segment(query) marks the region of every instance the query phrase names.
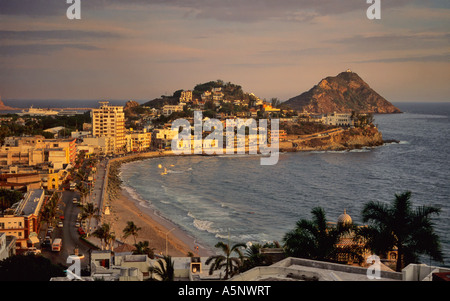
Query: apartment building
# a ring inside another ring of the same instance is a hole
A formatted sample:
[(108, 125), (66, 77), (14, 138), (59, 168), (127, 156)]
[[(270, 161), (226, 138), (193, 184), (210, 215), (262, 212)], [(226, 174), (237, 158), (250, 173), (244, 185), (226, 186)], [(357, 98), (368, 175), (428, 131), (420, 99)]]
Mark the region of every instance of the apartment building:
[(163, 129), (156, 129), (153, 131), (152, 144), (155, 147), (161, 149), (171, 146), (171, 143), (174, 137), (178, 134), (178, 130), (173, 130), (169, 128), (165, 128)]
[(40, 242), (36, 234), (39, 233), (40, 223), (39, 213), (44, 202), (45, 194), (43, 189), (39, 189), (35, 190), (32, 190), (26, 193), (23, 199), (19, 202), (15, 204), (9, 209), (6, 210), (0, 217), (0, 232), (4, 233), (8, 236), (16, 236), (16, 247), (22, 249), (26, 249), (34, 244)]
[(185, 103), (193, 101), (192, 100), (193, 94), (194, 93), (190, 90), (186, 91), (182, 91), (179, 100), (180, 103)]
[(152, 134), (153, 133), (149, 132), (145, 129), (141, 131), (134, 131), (130, 129), (126, 136), (127, 146), (127, 150), (130, 151), (134, 151), (134, 152), (147, 150), (151, 147)]
[(94, 137), (106, 137), (106, 146), (105, 150), (107, 154), (115, 154), (124, 152), (126, 146), (125, 131), (125, 116), (122, 106), (110, 106), (108, 102), (100, 102), (101, 106), (97, 109), (93, 109), (91, 112), (92, 122), (92, 131)]

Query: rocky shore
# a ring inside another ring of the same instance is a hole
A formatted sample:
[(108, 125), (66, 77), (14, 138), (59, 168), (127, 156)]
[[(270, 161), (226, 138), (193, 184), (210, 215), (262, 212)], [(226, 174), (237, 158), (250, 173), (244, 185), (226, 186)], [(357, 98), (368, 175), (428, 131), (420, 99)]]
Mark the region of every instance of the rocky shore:
[(310, 135), (306, 137), (297, 136), (293, 137), (288, 137), (287, 141), (280, 142), (280, 151), (286, 151), (290, 152), (301, 151), (336, 151), (357, 149), (365, 147), (374, 147), (383, 145), (386, 142), (383, 140), (382, 133), (375, 127), (370, 126), (363, 128), (353, 128), (340, 130), (314, 135)]

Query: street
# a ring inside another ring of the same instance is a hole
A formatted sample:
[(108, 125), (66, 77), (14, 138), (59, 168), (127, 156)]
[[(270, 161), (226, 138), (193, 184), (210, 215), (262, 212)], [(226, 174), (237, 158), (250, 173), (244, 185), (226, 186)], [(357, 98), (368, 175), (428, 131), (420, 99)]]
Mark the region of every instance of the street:
[[(74, 254), (74, 250), (77, 246), (80, 256), (82, 253), (85, 257), (81, 259), (81, 269), (85, 268), (89, 263), (89, 250), (93, 247), (79, 238), (80, 237), (75, 226), (77, 215), (82, 209), (75, 204), (73, 204), (72, 199), (76, 196), (79, 200), (79, 193), (72, 191), (62, 191), (61, 208), (64, 213), (63, 228), (55, 227), (51, 236), (52, 240), (56, 238), (62, 238), (62, 246), (61, 251), (57, 252), (51, 251), (51, 246), (46, 248), (42, 248), (42, 255), (47, 258), (48, 258), (55, 264), (59, 263), (67, 266), (71, 264), (71, 261), (68, 265), (67, 260), (69, 255)], [(42, 227), (39, 237), (42, 242), (45, 237), (47, 229), (47, 227)]]
[[(67, 263), (68, 256), (74, 254), (74, 249), (78, 248), (79, 255), (85, 255), (81, 260), (81, 268), (84, 269), (89, 263), (89, 250), (95, 248), (90, 244), (80, 239), (78, 228), (74, 226), (77, 221), (77, 216), (81, 211), (81, 207), (73, 203), (73, 197), (80, 199), (80, 194), (75, 191), (63, 190), (60, 204), (60, 208), (64, 213), (63, 228), (55, 227), (51, 236), (52, 240), (56, 238), (62, 238), (62, 246), (61, 251), (57, 252), (51, 251), (51, 246), (46, 248), (42, 248), (42, 255), (48, 258), (55, 264), (59, 263), (69, 267), (72, 262)], [(91, 193), (85, 198), (85, 202), (93, 202), (95, 207), (102, 209), (102, 197), (104, 185), (104, 178), (106, 174), (106, 169), (107, 161), (103, 160), (97, 164), (97, 169), (94, 175), (94, 179), (91, 183)], [(47, 227), (42, 227), (39, 237), (42, 243), (46, 235)], [(97, 227), (97, 220), (92, 217), (90, 227), (93, 232)], [(90, 240), (98, 244), (97, 240), (91, 236)]]

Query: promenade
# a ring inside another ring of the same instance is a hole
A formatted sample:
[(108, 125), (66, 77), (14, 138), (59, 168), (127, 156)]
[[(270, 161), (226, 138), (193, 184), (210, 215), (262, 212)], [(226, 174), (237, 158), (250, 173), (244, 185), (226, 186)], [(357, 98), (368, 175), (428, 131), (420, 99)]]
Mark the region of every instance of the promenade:
[[(92, 202), (95, 207), (99, 208), (99, 213), (100, 217), (98, 219), (94, 218), (91, 219), (90, 232), (91, 233), (86, 239), (90, 243), (96, 246), (100, 249), (102, 245), (100, 239), (92, 235), (92, 232), (96, 230), (102, 224), (111, 220), (111, 218), (107, 211), (106, 215), (105, 212), (106, 206), (111, 206), (111, 204), (107, 204), (107, 193), (109, 165), (114, 162), (128, 161), (137, 159), (141, 159), (165, 156), (166, 155), (173, 155), (172, 152), (156, 151), (151, 152), (139, 153), (126, 155), (114, 158), (105, 158), (99, 161), (94, 176), (91, 193), (86, 198), (86, 202)], [(124, 242), (119, 239), (122, 234), (122, 229), (115, 229), (116, 238), (113, 244), (113, 248), (123, 245)], [(107, 209), (111, 211), (111, 208)]]
[[(92, 183), (92, 188), (89, 195), (87, 196), (86, 201), (94, 204), (94, 207), (99, 208), (100, 219), (93, 218), (91, 219), (89, 233), (90, 233), (86, 240), (100, 249), (102, 245), (100, 239), (92, 235), (92, 234), (102, 223), (102, 219), (104, 212), (104, 200), (106, 192), (108, 163), (109, 165), (108, 159), (105, 158), (99, 161), (96, 167), (96, 171)], [(114, 247), (121, 245), (119, 242), (115, 242)]]

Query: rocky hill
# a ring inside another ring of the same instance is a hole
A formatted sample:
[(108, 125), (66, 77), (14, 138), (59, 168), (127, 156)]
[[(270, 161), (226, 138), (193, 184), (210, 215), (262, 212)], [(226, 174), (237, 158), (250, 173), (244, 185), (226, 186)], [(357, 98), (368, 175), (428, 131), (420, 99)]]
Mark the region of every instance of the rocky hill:
[[(223, 100), (227, 100), (232, 102), (236, 100), (239, 100), (245, 103), (249, 103), (250, 101), (254, 101), (257, 97), (250, 93), (244, 92), (241, 86), (230, 82), (225, 82), (221, 80), (211, 81), (199, 84), (198, 84), (191, 90), (193, 95), (193, 100), (202, 100), (202, 95), (205, 92), (209, 92), (216, 88), (221, 88), (220, 92)], [(179, 103), (179, 99), (182, 91), (185, 90), (177, 90), (171, 95), (163, 95), (159, 98), (154, 99), (147, 102), (142, 105), (154, 108), (161, 108), (165, 105), (175, 105)], [(207, 100), (211, 100), (214, 98), (212, 96), (203, 98), (203, 99)]]
[(7, 106), (2, 102), (1, 97), (0, 99), (0, 110), (3, 111), (14, 110), (18, 110), (15, 108)]
[(349, 112), (355, 111), (361, 113), (401, 113), (400, 110), (376, 92), (357, 74), (348, 70), (339, 74), (334, 77), (327, 77), (323, 79), (316, 85), (308, 91), (303, 93), (284, 102), (284, 104), (295, 110), (316, 113)]

